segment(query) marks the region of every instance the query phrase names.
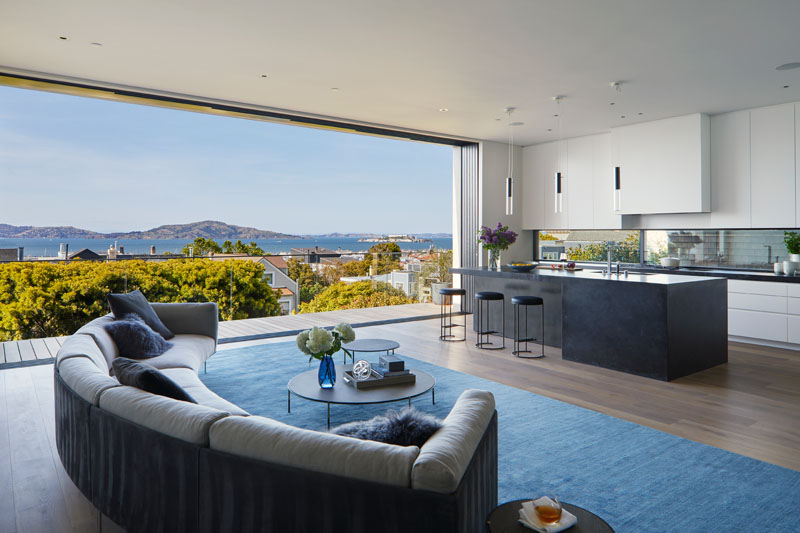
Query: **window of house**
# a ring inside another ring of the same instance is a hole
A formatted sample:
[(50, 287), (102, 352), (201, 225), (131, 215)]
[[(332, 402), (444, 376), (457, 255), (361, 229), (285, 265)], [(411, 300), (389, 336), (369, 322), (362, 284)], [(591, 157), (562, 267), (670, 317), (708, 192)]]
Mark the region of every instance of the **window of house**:
[(555, 261), (562, 260), (588, 262), (602, 262), (607, 260), (608, 250), (608, 243), (612, 241), (612, 261), (626, 263), (640, 263), (640, 230), (544, 230), (539, 232), (538, 239), (538, 259), (543, 260), (550, 260)]
[(274, 274), (270, 272), (271, 273), (265, 273), (264, 278), (268, 285), (272, 286), (273, 284), (273, 278)]
[(661, 257), (679, 257), (681, 266), (748, 269), (772, 269), (772, 263), (790, 258), (784, 242), (785, 230), (754, 230), (645, 230), (645, 262), (651, 264), (659, 264)]

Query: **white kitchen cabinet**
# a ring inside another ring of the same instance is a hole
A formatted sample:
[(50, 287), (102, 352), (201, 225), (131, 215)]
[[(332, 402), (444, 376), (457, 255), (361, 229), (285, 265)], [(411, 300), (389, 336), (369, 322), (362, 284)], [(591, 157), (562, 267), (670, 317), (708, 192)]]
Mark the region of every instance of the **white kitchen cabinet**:
[(708, 225), (702, 227), (723, 228), (747, 228), (751, 227), (750, 176), (750, 111), (740, 111), (711, 117), (710, 121), (712, 204), (711, 212), (708, 217)]
[(787, 324), (788, 330), (787, 335), (787, 339), (789, 343), (800, 344), (800, 316), (789, 316), (787, 319), (788, 323)]
[[(569, 229), (568, 211), (569, 203), (567, 198), (570, 188), (570, 179), (567, 169), (567, 141), (546, 143), (542, 145), (542, 163), (541, 172), (544, 182), (544, 225), (543, 229)], [(562, 172), (562, 210), (557, 212), (555, 206), (556, 191), (555, 180), (555, 172)]]
[(728, 328), (729, 335), (753, 338), (779, 342), (788, 342), (788, 320), (787, 315), (783, 314), (772, 313), (734, 309), (729, 309), (728, 314)]
[(787, 294), (789, 297), (800, 298), (800, 283), (789, 283), (791, 284), (786, 284), (787, 286)]
[(728, 293), (728, 305), (729, 309), (739, 309), (779, 313), (787, 314), (787, 297), (783, 296), (773, 296), (754, 294)]
[(800, 298), (793, 298), (788, 298), (787, 308), (788, 314), (793, 315), (800, 315)]
[(620, 214), (614, 211), (613, 198), (614, 176), (614, 167), (612, 153), (612, 135), (609, 133), (593, 136), (593, 166), (594, 212), (593, 229), (618, 229), (622, 227), (622, 218)]
[(544, 184), (544, 159), (545, 145), (536, 145), (523, 148), (523, 168), (522, 199), (521, 205), (522, 213), (522, 229), (535, 230), (543, 229), (545, 225), (544, 211), (545, 207)]
[(752, 228), (773, 228), (794, 227), (796, 220), (796, 204), (797, 198), (795, 188), (796, 181), (795, 156), (796, 155), (794, 104), (786, 104), (750, 110), (751, 133), (751, 206)]
[(795, 192), (796, 196), (795, 209), (795, 228), (800, 227), (800, 103), (795, 103), (795, 144)]
[(711, 207), (711, 198), (709, 116), (701, 114), (684, 116), (616, 128), (611, 132), (617, 145), (619, 166), (621, 167), (621, 214), (689, 213), (708, 212)]
[(728, 292), (733, 293), (756, 294), (776, 296), (788, 296), (789, 287), (795, 284), (775, 282), (768, 282), (730, 279), (728, 282)]
[(594, 225), (594, 182), (593, 178), (594, 142), (593, 135), (570, 139), (567, 143), (567, 168), (563, 183), (566, 187), (565, 199), (568, 223), (569, 229), (592, 229)]

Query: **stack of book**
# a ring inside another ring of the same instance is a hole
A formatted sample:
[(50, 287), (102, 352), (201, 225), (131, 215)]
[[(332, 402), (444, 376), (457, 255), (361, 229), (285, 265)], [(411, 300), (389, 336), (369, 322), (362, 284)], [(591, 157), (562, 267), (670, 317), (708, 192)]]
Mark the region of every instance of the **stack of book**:
[(403, 360), (390, 354), (379, 357), (379, 363), (372, 365), (372, 375), (367, 379), (359, 381), (355, 379), (349, 371), (344, 372), (344, 378), (347, 383), (359, 389), (364, 389), (385, 386), (403, 384), (415, 383), (417, 377), (405, 368)]

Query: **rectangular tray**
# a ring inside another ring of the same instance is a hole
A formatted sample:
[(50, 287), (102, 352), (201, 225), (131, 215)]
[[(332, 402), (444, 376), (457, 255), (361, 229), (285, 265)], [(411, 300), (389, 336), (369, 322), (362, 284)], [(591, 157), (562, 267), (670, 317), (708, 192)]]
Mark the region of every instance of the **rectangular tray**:
[(346, 370), (343, 374), (344, 381), (357, 389), (367, 389), (394, 385), (415, 383), (417, 377), (413, 374), (378, 378), (374, 375), (367, 380), (357, 381), (350, 370)]

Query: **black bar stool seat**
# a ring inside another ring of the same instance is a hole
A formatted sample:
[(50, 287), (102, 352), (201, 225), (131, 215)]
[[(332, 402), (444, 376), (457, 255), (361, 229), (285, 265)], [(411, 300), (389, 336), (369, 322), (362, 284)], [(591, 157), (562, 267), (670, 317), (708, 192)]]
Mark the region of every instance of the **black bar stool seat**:
[(514, 296), (511, 301), (513, 305), (543, 305), (544, 301), (541, 297), (533, 296)]
[[(518, 295), (512, 297), (511, 301), (514, 308), (514, 347), (512, 354), (522, 358), (539, 358), (544, 356), (544, 302), (541, 297), (530, 295)], [(528, 335), (528, 308), (532, 306), (541, 306), (541, 353), (534, 355), (532, 351), (528, 349), (528, 342), (538, 341), (537, 339)], [(522, 334), (520, 326), (520, 307), (525, 307), (524, 328), (524, 334)], [(524, 344), (524, 349), (522, 349), (522, 344)]]
[[(462, 288), (440, 288), (439, 293), (442, 297), (440, 307), (440, 340), (450, 342), (458, 342), (466, 340), (466, 316), (462, 324), (453, 322), (453, 297), (457, 296), (461, 297), (461, 315), (464, 311), (464, 299), (466, 295), (466, 290)], [(460, 338), (453, 334), (453, 328), (459, 328), (463, 328), (464, 335)]]
[[(475, 345), (479, 348), (489, 350), (500, 350), (505, 348), (505, 312), (504, 297), (503, 293), (488, 291), (475, 292), (476, 305), (475, 312), (475, 319), (477, 322), (477, 341)], [(490, 329), (490, 313), (489, 304), (494, 301), (501, 301), (502, 313), (502, 346), (496, 346), (491, 342), (490, 335), (497, 335), (498, 331)]]

